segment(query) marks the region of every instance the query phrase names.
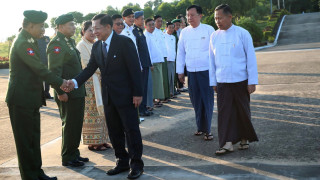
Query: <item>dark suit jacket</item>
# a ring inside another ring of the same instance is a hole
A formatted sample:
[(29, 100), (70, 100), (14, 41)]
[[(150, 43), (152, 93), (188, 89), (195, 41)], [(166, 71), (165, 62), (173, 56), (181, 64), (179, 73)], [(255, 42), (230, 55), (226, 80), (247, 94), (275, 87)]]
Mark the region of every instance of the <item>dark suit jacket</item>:
[(94, 43), (92, 48), (91, 55), (89, 62), (87, 66), (75, 79), (80, 87), (87, 79), (88, 79), (93, 75), (97, 68), (99, 68), (101, 72), (102, 94), (104, 103), (106, 106), (109, 102), (108, 98), (110, 97), (113, 103), (117, 106), (124, 106), (133, 105), (133, 96), (142, 96), (143, 94), (141, 75), (141, 71), (138, 57), (136, 49), (134, 44), (130, 38), (121, 35), (117, 35), (114, 31), (108, 52), (107, 57), (104, 57), (102, 50), (102, 43), (100, 40)]

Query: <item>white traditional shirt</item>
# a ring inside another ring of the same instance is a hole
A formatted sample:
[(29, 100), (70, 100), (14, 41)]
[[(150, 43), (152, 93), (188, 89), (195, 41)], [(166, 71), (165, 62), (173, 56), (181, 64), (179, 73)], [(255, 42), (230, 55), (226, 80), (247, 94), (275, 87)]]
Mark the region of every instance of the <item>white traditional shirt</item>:
[(210, 36), (214, 31), (214, 27), (204, 24), (200, 23), (198, 27), (194, 28), (191, 25), (185, 28), (181, 31), (178, 43), (178, 47), (176, 65), (176, 72), (179, 74), (183, 74), (185, 65), (186, 65), (187, 71), (192, 72), (196, 72), (209, 70), (209, 46)]
[(155, 32), (151, 33), (147, 31), (144, 32), (144, 33), (146, 37), (147, 44), (150, 56), (152, 64), (155, 63), (160, 63), (164, 62), (164, 60), (161, 49), (159, 45), (160, 44), (159, 40), (154, 33)]
[(125, 26), (121, 33), (119, 34), (122, 35), (129, 37), (134, 43), (137, 50), (136, 40), (136, 37), (134, 35), (132, 31), (133, 31), (134, 27), (134, 25), (130, 26), (128, 26), (124, 21), (124, 26)]
[(165, 33), (165, 40), (167, 51), (167, 61), (172, 61), (174, 62), (176, 58), (176, 40), (175, 36), (171, 35), (167, 33)]
[(229, 29), (225, 30), (218, 30), (213, 33), (210, 38), (209, 56), (210, 58), (210, 67), (209, 72), (210, 86), (215, 86), (219, 83), (234, 83), (243, 81), (248, 79), (248, 85), (258, 84), (258, 79), (257, 62), (255, 52), (251, 35), (248, 31), (238, 26), (232, 25)]
[(156, 27), (153, 33), (153, 35), (154, 33), (159, 40), (157, 41), (161, 43), (159, 44), (163, 55), (163, 57), (167, 57), (167, 49), (165, 43), (165, 35), (161, 29), (157, 29)]

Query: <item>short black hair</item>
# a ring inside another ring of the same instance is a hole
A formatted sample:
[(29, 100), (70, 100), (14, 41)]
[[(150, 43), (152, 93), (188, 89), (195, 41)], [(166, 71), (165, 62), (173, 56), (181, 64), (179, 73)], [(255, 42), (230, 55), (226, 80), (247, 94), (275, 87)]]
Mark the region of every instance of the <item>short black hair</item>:
[(112, 28), (113, 24), (113, 21), (111, 17), (109, 15), (105, 14), (97, 14), (99, 15), (95, 15), (92, 19), (93, 20), (99, 20), (100, 18), (100, 24), (104, 26), (108, 25), (109, 24)]
[(153, 19), (149, 18), (145, 20), (145, 26), (148, 22), (153, 21), (155, 21)]
[(85, 21), (84, 23), (83, 21), (81, 32), (81, 36), (84, 36), (84, 32), (91, 26), (92, 26), (92, 21)]
[(171, 25), (176, 26), (170, 21), (169, 20), (166, 24), (166, 28), (167, 27)]
[(121, 18), (122, 20), (122, 16), (118, 14), (114, 14), (113, 16), (112, 14), (112, 20), (117, 20), (115, 19)]
[(220, 4), (222, 5), (218, 5), (215, 9), (215, 11), (221, 10), (222, 9), (224, 14), (228, 15), (231, 14), (232, 16), (232, 11), (231, 7), (227, 4)]
[(155, 15), (153, 19), (154, 20), (159, 19), (157, 18), (161, 18), (163, 17), (159, 15)]
[(189, 9), (195, 8), (198, 14), (202, 14), (203, 12), (201, 7), (197, 5), (193, 5), (189, 6), (186, 10), (187, 11), (191, 10)]
[(181, 17), (184, 17), (183, 14), (180, 14), (176, 16), (176, 19), (181, 19)]

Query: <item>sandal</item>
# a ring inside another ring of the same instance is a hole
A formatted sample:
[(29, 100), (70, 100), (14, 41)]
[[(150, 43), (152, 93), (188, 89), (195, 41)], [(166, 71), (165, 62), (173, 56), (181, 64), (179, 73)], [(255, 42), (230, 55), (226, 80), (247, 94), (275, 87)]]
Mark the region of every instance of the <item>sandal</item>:
[(238, 148), (240, 150), (245, 150), (249, 149), (249, 144), (247, 143), (243, 144), (241, 142)]
[(199, 136), (203, 134), (204, 133), (200, 131), (196, 131), (194, 134), (195, 136)]
[(99, 146), (94, 145), (90, 146), (89, 144), (88, 148), (89, 150), (94, 151), (103, 151), (107, 150), (106, 146), (105, 148), (104, 145), (97, 145)]
[(109, 148), (111, 148), (111, 145), (107, 143), (104, 143), (103, 146), (108, 149)]
[(219, 148), (219, 150), (218, 150), (214, 153), (218, 156), (226, 154), (233, 152), (234, 151), (229, 149), (223, 148)]
[(205, 133), (204, 138), (204, 140), (209, 141), (213, 140), (213, 135), (210, 133)]

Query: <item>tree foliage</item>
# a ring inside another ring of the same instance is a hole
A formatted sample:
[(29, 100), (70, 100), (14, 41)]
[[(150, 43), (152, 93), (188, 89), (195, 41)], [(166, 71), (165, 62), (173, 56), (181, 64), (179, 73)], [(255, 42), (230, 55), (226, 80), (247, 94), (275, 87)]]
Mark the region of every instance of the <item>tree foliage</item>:
[(121, 12), (116, 8), (113, 8), (113, 7), (109, 5), (110, 6), (107, 6), (106, 10), (102, 12), (105, 13), (111, 16), (115, 14), (120, 14), (121, 16)]
[(83, 17), (83, 21), (91, 21), (91, 19), (98, 13), (90, 13), (88, 14)]
[(174, 7), (169, 3), (163, 3), (159, 6), (157, 14), (161, 15), (163, 19), (168, 21), (174, 19), (176, 14), (175, 15)]
[(137, 3), (135, 4), (131, 3), (126, 4), (128, 5), (123, 6), (122, 10), (121, 11), (122, 13), (125, 9), (129, 9), (130, 8), (134, 10), (132, 11), (140, 11), (141, 9), (140, 5)]
[(151, 7), (146, 7), (142, 10), (144, 11), (144, 15), (145, 19), (148, 18), (152, 18), (154, 14), (154, 13)]
[(74, 22), (78, 24), (81, 24), (83, 21), (83, 13), (76, 11), (72, 11), (74, 12), (69, 12), (73, 15), (74, 19)]

